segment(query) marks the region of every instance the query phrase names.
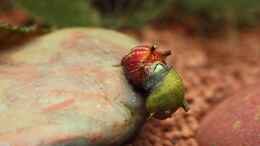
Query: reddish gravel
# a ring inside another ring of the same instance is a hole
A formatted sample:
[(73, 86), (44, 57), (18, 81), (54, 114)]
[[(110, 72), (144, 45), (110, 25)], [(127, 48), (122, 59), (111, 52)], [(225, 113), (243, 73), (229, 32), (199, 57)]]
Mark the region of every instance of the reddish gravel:
[(214, 108), (216, 104), (233, 94), (237, 91), (248, 85), (256, 82), (260, 75), (260, 39), (259, 37), (260, 31), (256, 30), (249, 32), (234, 33), (231, 35), (221, 36), (213, 38), (208, 38), (189, 34), (181, 29), (175, 29), (171, 30), (165, 29), (146, 28), (141, 32), (136, 33), (128, 32), (127, 33), (141, 39), (144, 44), (150, 44), (154, 42), (159, 41), (161, 48), (171, 48), (173, 51), (173, 55), (169, 60), (179, 72), (183, 78), (187, 89), (186, 97), (189, 101), (191, 105), (191, 109), (187, 114), (182, 110), (177, 111), (172, 117), (161, 121), (153, 119), (147, 122), (139, 134), (136, 140), (130, 145), (135, 146), (199, 146), (195, 137), (200, 121), (206, 113)]

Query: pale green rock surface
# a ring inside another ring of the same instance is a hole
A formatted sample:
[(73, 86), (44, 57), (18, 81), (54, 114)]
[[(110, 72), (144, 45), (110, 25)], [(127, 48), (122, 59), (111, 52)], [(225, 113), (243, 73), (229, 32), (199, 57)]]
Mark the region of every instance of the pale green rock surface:
[(114, 67), (119, 64), (122, 57), (127, 53), (129, 49), (137, 44), (135, 40), (114, 31), (91, 28), (69, 28), (71, 29), (60, 30), (35, 39), (17, 48), (13, 48), (7, 52), (1, 52), (0, 77), (0, 145), (5, 144), (9, 146), (51, 146), (64, 145), (83, 146), (110, 145), (119, 144), (129, 138), (142, 122), (144, 115), (144, 107), (142, 98), (135, 93), (127, 82), (120, 67)]

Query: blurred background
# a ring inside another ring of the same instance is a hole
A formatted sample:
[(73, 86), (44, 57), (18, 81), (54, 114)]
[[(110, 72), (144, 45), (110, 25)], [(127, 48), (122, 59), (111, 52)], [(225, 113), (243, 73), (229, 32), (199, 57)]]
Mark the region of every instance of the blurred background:
[(159, 0), (72, 0), (0, 0), (0, 49), (7, 49), (13, 45), (18, 44), (28, 38), (32, 38), (47, 32), (66, 27), (100, 27), (114, 29), (137, 38), (141, 43), (148, 44), (159, 42), (160, 48), (173, 49), (173, 54), (169, 61), (181, 74), (187, 88), (187, 98), (191, 104), (191, 111), (187, 113), (179, 111), (171, 118), (163, 121), (152, 120), (146, 124), (136, 140), (128, 145), (153, 146), (157, 145), (170, 146), (198, 146), (196, 138), (196, 132), (199, 126), (199, 122), (208, 111), (225, 98), (244, 87), (257, 81), (260, 75), (260, 0), (254, 0)]
[[(170, 31), (176, 34), (191, 35), (204, 39), (205, 38), (209, 39), (213, 38), (218, 40), (224, 46), (218, 47), (218, 55), (224, 54), (231, 51), (233, 56), (242, 55), (237, 53), (241, 45), (241, 39), (245, 37), (254, 37), (257, 33), (259, 29), (260, 5), (258, 0), (220, 0), (216, 1), (212, 0), (148, 0), (144, 1), (134, 0), (77, 0), (73, 1), (67, 0), (43, 0), (39, 1), (31, 0), (0, 0), (0, 14), (1, 30), (6, 34), (5, 30), (20, 31), (29, 31), (35, 29), (36, 26), (48, 31), (59, 28), (76, 26), (95, 27), (101, 27), (119, 30), (132, 35), (141, 40), (147, 40), (143, 38), (149, 31), (164, 30)], [(156, 34), (149, 34), (149, 37), (156, 35), (153, 41), (160, 41), (156, 37), (161, 38), (160, 33)], [(18, 26), (26, 26), (21, 29), (13, 28)], [(211, 49), (206, 44), (207, 52)], [(11, 25), (14, 27), (9, 27), (5, 25)], [(5, 38), (5, 35), (2, 34), (2, 38)], [(232, 50), (236, 48), (235, 52)], [(254, 36), (248, 36), (252, 34)]]
[[(207, 31), (211, 28), (217, 29), (219, 25), (223, 26), (232, 25), (228, 27), (243, 28), (256, 26), (259, 22), (258, 18), (260, 11), (259, 1), (255, 0), (246, 1), (242, 0), (221, 0), (217, 1), (209, 0), (163, 0), (159, 1), (153, 0), (142, 1), (134, 0), (76, 0), (72, 2), (68, 0), (46, 0), (42, 1), (28, 0), (1, 0), (0, 12), (3, 13), (7, 12), (7, 16), (14, 16), (8, 20), (11, 23), (25, 24), (28, 23), (38, 22), (59, 27), (78, 26), (96, 26), (112, 28), (116, 29), (121, 28), (133, 28), (137, 29), (151, 23), (167, 24), (175, 22), (176, 23), (183, 23), (195, 29), (201, 29), (201, 31)], [(5, 15), (0, 18), (6, 21)], [(24, 20), (26, 16), (28, 20)]]

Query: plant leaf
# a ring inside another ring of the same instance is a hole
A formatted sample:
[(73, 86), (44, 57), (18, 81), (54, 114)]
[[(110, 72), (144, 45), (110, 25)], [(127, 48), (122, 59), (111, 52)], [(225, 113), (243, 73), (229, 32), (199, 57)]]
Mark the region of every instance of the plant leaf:
[(13, 26), (6, 23), (0, 23), (0, 31), (14, 32), (17, 33), (27, 33), (32, 32), (36, 30), (36, 27), (35, 26), (25, 27)]
[(18, 45), (18, 44), (23, 42), (31, 38), (44, 33), (49, 30), (46, 30), (42, 28), (39, 27), (41, 26), (35, 26), (37, 25), (25, 27), (23, 26), (13, 26), (9, 24), (1, 22), (0, 23), (0, 45), (1, 43), (0, 49), (10, 48), (10, 47), (14, 45)]
[(97, 12), (93, 9), (89, 5), (88, 1), (84, 0), (75, 0), (73, 1), (69, 0), (17, 0), (16, 2), (18, 7), (22, 8), (31, 14), (33, 17), (38, 18), (47, 23), (53, 25), (61, 27), (78, 26), (82, 26), (97, 25), (99, 22), (99, 18)]

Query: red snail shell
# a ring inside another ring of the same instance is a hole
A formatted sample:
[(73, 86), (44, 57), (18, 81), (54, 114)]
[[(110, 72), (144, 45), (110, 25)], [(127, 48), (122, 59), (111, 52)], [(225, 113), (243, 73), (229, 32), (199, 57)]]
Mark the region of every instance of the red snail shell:
[[(147, 80), (154, 71), (159, 69), (159, 68), (163, 67), (163, 69), (167, 69), (168, 68), (165, 61), (166, 57), (170, 55), (172, 53), (169, 51), (161, 52), (157, 51), (157, 46), (155, 45), (150, 46), (144, 45), (142, 46), (137, 46), (133, 48), (129, 54), (128, 54), (122, 59), (121, 64), (128, 80), (137, 88), (144, 89), (146, 90), (145, 84)], [(152, 65), (154, 64), (158, 64), (158, 66), (156, 65)]]

